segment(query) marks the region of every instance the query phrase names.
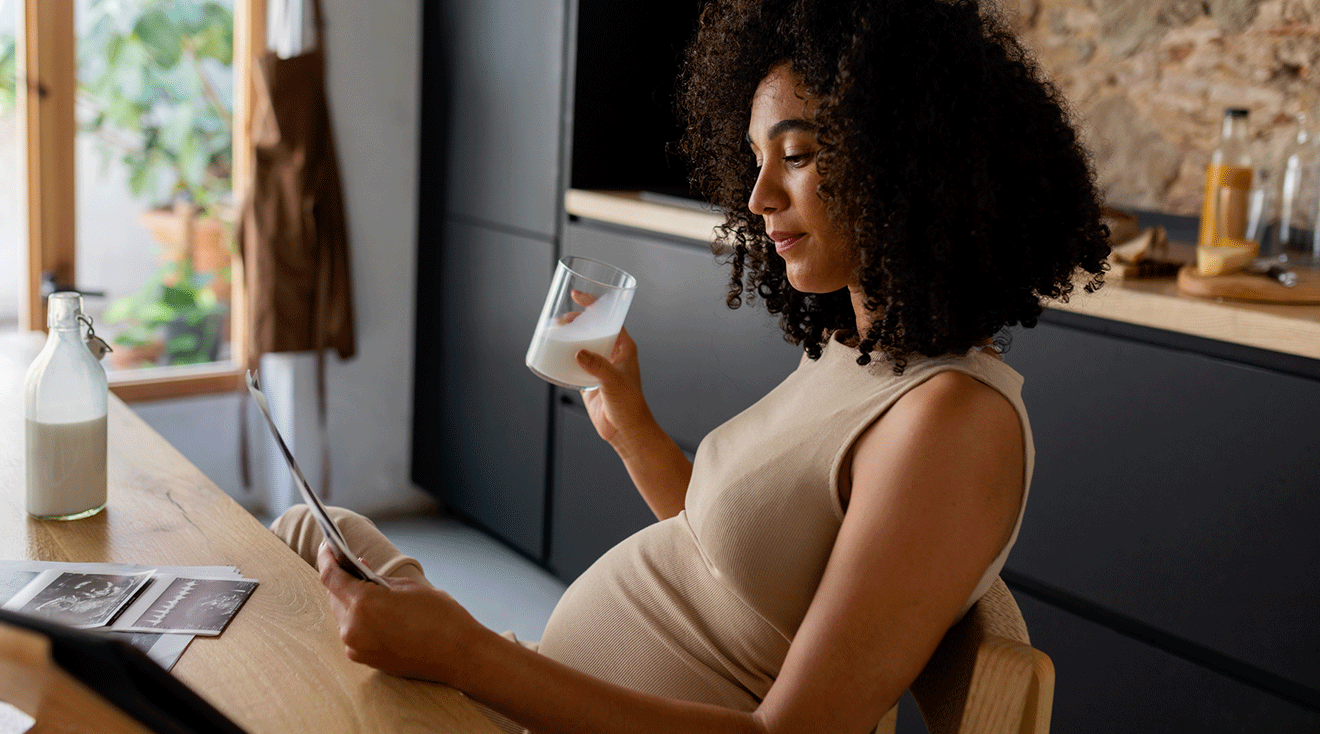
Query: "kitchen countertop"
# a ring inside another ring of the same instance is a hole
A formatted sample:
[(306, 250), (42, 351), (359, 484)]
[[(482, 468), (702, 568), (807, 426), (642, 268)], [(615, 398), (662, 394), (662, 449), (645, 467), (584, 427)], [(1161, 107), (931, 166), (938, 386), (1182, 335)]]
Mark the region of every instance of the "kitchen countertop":
[[(1111, 278), (1099, 292), (1090, 295), (1079, 290), (1067, 303), (1046, 302), (1048, 309), (1148, 327), (1311, 359), (1320, 359), (1320, 305), (1283, 305), (1198, 298), (1180, 294), (1173, 279), (1128, 280)], [(564, 196), (568, 215), (704, 242), (712, 242), (714, 229), (724, 218), (709, 210), (647, 198), (636, 192), (570, 190)]]

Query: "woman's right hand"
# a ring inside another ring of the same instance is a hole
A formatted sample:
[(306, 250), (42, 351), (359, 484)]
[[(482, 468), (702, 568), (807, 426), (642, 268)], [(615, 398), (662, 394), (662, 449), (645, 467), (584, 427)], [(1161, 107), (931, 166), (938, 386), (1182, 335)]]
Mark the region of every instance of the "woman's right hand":
[(462, 685), (462, 675), (471, 667), (466, 655), (474, 640), (493, 634), (473, 618), (452, 596), (421, 581), (401, 576), (389, 577), (389, 588), (352, 577), (340, 567), (328, 545), (324, 541), (318, 549), (317, 564), (322, 583), (330, 593), (331, 608), (338, 622), (340, 636), (349, 659), (403, 677), (435, 681), (456, 686)]
[(599, 435), (613, 447), (623, 461), (634, 484), (659, 519), (671, 517), (683, 509), (686, 491), (692, 471), (692, 464), (677, 445), (657, 424), (643, 396), (636, 344), (625, 330), (621, 330), (609, 359), (584, 350), (577, 352), (577, 364), (599, 381), (599, 388), (581, 393), (589, 416)]
[(637, 347), (625, 329), (621, 329), (609, 359), (585, 350), (580, 350), (576, 356), (578, 365), (599, 381), (599, 388), (582, 392), (584, 405), (593, 424), (601, 438), (618, 448), (617, 442), (636, 435), (654, 421), (642, 393)]

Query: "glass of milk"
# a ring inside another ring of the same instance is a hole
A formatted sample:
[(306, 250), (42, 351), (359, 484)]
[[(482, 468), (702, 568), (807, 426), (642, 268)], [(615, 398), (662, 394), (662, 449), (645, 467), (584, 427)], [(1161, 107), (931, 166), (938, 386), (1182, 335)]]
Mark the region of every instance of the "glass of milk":
[(554, 384), (574, 389), (593, 389), (599, 386), (597, 380), (578, 366), (575, 357), (579, 350), (584, 349), (609, 358), (636, 290), (636, 279), (622, 270), (588, 258), (570, 256), (559, 260), (534, 334), (526, 355), (526, 365), (538, 376)]

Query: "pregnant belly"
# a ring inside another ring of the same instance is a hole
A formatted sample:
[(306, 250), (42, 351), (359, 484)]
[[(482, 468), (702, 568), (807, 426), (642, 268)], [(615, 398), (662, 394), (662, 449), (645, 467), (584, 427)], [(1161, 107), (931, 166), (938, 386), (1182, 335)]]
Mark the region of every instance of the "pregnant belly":
[(539, 652), (604, 680), (665, 697), (704, 702), (740, 710), (754, 710), (768, 690), (788, 650), (788, 641), (711, 574), (689, 529), (684, 513), (635, 533), (603, 556), (569, 587), (549, 620)]

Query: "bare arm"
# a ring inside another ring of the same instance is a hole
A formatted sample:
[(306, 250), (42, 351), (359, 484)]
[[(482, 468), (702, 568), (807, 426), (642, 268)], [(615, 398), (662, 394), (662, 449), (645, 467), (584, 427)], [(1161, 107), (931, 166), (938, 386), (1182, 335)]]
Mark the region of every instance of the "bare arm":
[(651, 413), (642, 393), (636, 344), (625, 330), (621, 331), (610, 359), (583, 350), (578, 353), (578, 364), (600, 381), (600, 388), (582, 394), (589, 415), (600, 436), (612, 446), (622, 459), (633, 482), (658, 519), (664, 519), (678, 514), (683, 508), (687, 487), (691, 477), (692, 465), (679, 447), (660, 427)]
[(757, 713), (772, 732), (867, 731), (897, 700), (920, 672), (987, 568), (1008, 539), (1020, 508), (1024, 466), (1021, 425), (1013, 406), (997, 392), (966, 375), (948, 371), (912, 390), (860, 437), (854, 449), (851, 493), (845, 517), (821, 582), (775, 682)]
[(948, 372), (913, 390), (863, 435), (855, 447), (849, 507), (821, 583), (773, 687), (757, 711), (745, 713), (647, 695), (595, 679), (508, 641), (483, 628), (447, 594), (404, 579), (391, 591), (347, 576), (323, 548), (320, 565), (350, 658), (390, 672), (449, 683), (539, 732), (745, 732), (755, 734), (869, 731), (917, 675), (1013, 528), (1021, 497), (1023, 449), (1017, 414), (999, 394), (964, 375)]

